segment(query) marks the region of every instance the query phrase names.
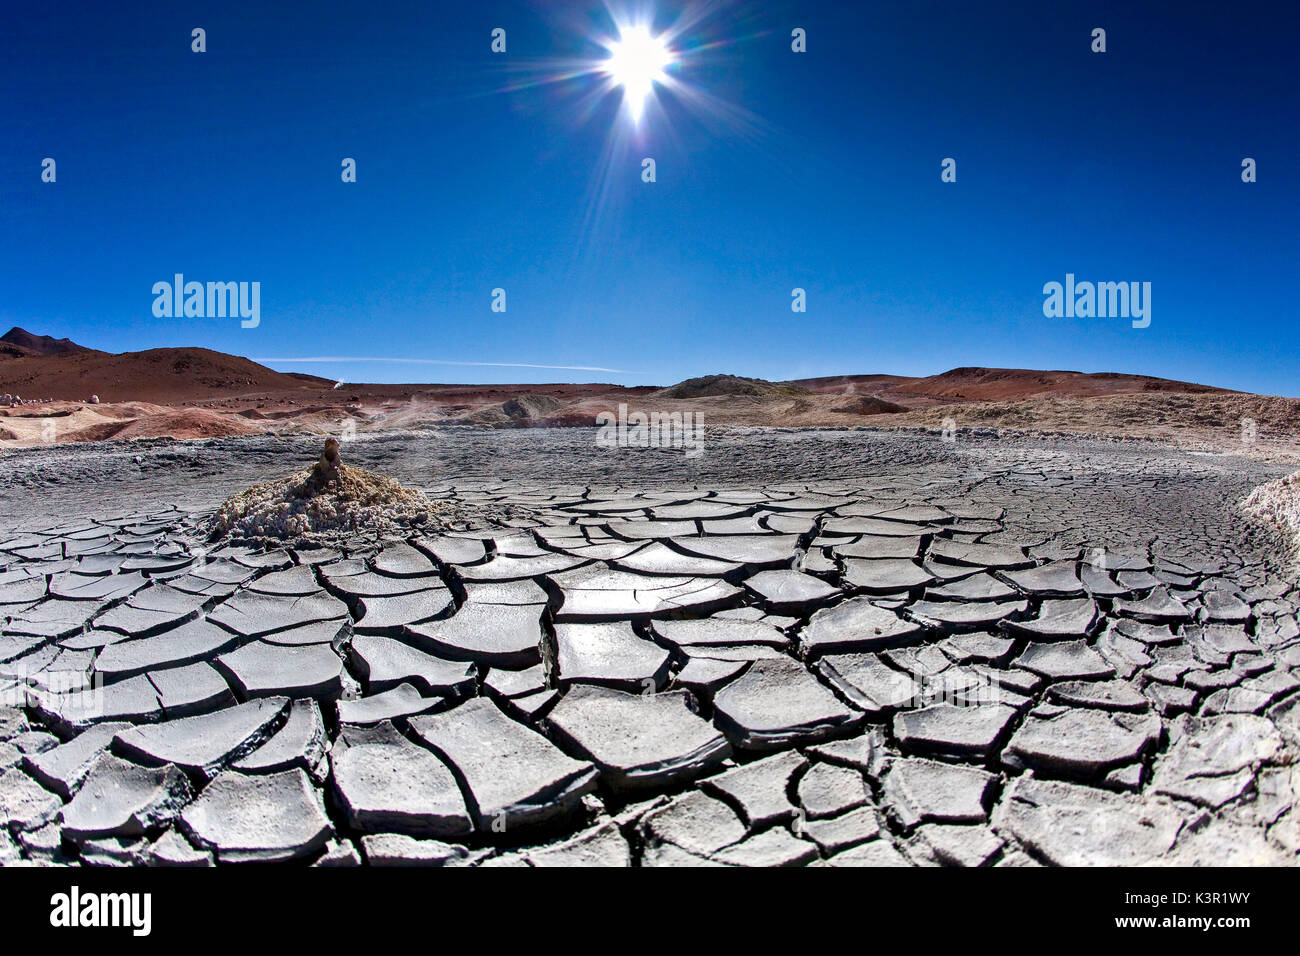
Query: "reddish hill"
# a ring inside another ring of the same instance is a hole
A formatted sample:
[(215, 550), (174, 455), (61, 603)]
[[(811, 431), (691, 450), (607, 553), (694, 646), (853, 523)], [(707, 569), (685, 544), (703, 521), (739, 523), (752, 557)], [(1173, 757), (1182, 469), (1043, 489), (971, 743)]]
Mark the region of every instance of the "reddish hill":
[[(1143, 438), (1241, 452), (1240, 420), (1256, 418), (1269, 454), (1300, 455), (1300, 399), (1267, 398), (1189, 383), (1137, 375), (960, 367), (934, 376), (852, 375), (774, 382), (718, 373), (664, 388), (597, 383), (503, 384), (389, 384), (343, 383), (300, 373), (280, 373), (247, 359), (200, 348), (168, 348), (113, 354), (82, 348), (75, 343), (14, 329), (0, 340), (0, 394), (71, 400), (35, 408), (0, 408), (0, 444), (31, 445), (46, 442), (45, 421), (56, 417), (60, 442), (165, 436), (184, 439), (265, 432), (335, 434), (348, 422), (359, 430), (383, 431), (443, 424), (498, 428), (592, 426), (621, 405), (639, 413), (694, 414), (711, 425), (801, 428), (835, 427), (938, 428), (947, 416), (967, 427)], [(85, 404), (90, 395), (99, 395), (101, 404)]]
[(73, 342), (69, 338), (56, 339), (50, 336), (33, 334), (19, 327), (13, 327), (4, 336), (0, 336), (0, 356), (19, 357), (61, 355), (94, 352)]
[(96, 393), (103, 402), (142, 401), (158, 404), (181, 403), (256, 394), (316, 391), (334, 385), (331, 381), (276, 372), (244, 358), (200, 348), (164, 348), (116, 354), (101, 352), (73, 346), (74, 350), (49, 354), (35, 353), (22, 344), (8, 343), (19, 352), (0, 356), (0, 391), (35, 398), (83, 400)]
[[(568, 424), (629, 399), (707, 411), (712, 421), (776, 424), (831, 424), (855, 418), (925, 410), (945, 405), (1098, 398), (1138, 394), (1238, 394), (1206, 386), (1138, 375), (965, 367), (922, 378), (878, 374), (837, 376), (778, 382), (721, 374), (691, 379), (666, 388), (601, 384), (489, 385), (377, 385), (354, 382), (337, 388), (334, 381), (306, 374), (277, 372), (245, 358), (200, 348), (164, 348), (116, 354), (87, 349), (75, 343), (15, 328), (0, 339), (0, 393), (78, 401), (97, 394), (102, 402), (140, 402), (158, 405), (202, 404), (268, 419), (293, 418), (316, 412), (332, 415), (343, 406), (365, 406), (384, 419), (429, 418), (474, 422), (484, 415), (504, 423)], [(527, 414), (517, 414), (521, 395), (541, 403)]]
[(861, 375), (844, 375), (794, 380), (785, 384), (817, 394), (852, 395), (872, 395), (885, 392), (897, 385), (911, 382), (916, 380), (900, 376), (882, 374), (865, 374)]
[(960, 367), (932, 376), (913, 378), (885, 375), (843, 376), (803, 380), (789, 383), (818, 393), (871, 395), (883, 400), (913, 408), (952, 403), (1018, 401), (1037, 398), (1078, 398), (1159, 392), (1201, 394), (1209, 393), (1232, 394), (1227, 390), (1191, 383), (1123, 373), (1086, 373), (1062, 370), (1037, 370)]

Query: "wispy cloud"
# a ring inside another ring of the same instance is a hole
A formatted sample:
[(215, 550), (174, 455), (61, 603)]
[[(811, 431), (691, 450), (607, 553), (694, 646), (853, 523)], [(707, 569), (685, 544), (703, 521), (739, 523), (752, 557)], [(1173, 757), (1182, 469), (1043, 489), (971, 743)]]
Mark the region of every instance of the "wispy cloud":
[(250, 359), (261, 364), (284, 363), (360, 363), (364, 362), (474, 367), (521, 368), (535, 369), (601, 372), (623, 374), (640, 374), (632, 371), (596, 366), (574, 365), (559, 365), (507, 362), (485, 362), (393, 357), (373, 357), (315, 356), (313, 357), (267, 357)]

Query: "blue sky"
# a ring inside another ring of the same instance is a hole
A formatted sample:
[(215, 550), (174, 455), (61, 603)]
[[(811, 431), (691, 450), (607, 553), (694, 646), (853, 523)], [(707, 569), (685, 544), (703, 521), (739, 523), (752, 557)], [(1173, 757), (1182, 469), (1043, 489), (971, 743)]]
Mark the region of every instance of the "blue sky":
[[(298, 5), (228, 0), (220, 3), (35, 4), (9, 19), (0, 46), (0, 321), (112, 351), (193, 344), (254, 357), (418, 358), (422, 363), (267, 363), (355, 381), (667, 383), (718, 370), (773, 379), (870, 372), (924, 375), (963, 365), (1135, 372), (1297, 396), (1300, 106), (1291, 5), (1083, 2), (692, 3), (442, 2)], [(636, 129), (591, 76), (549, 83), (573, 63), (598, 65), (607, 53), (596, 40), (632, 11), (652, 10), (656, 30), (685, 21), (673, 81)], [(1152, 282), (1151, 327), (1135, 330), (1125, 318), (1044, 318), (1042, 286), (1069, 273), (1083, 280)], [(231, 318), (155, 318), (151, 286), (179, 272), (189, 280), (261, 282), (261, 325), (248, 330)], [(441, 361), (589, 367), (619, 371), (427, 364)], [(1258, 161), (1258, 183), (1241, 182), (1242, 157)], [(191, 28), (207, 30), (207, 53), (190, 52)], [(641, 157), (656, 158), (657, 183), (641, 182)], [(492, 28), (507, 29), (507, 53), (490, 52)], [(1107, 29), (1107, 53), (1090, 52), (1092, 28)], [(342, 158), (357, 159), (357, 183), (340, 182)], [(940, 182), (942, 158), (957, 159), (957, 183)], [(56, 158), (57, 183), (40, 182), (42, 158)], [(791, 312), (791, 288), (807, 289), (807, 312)], [(807, 53), (790, 51), (792, 28), (807, 30)], [(507, 312), (491, 312), (492, 289), (506, 289)]]

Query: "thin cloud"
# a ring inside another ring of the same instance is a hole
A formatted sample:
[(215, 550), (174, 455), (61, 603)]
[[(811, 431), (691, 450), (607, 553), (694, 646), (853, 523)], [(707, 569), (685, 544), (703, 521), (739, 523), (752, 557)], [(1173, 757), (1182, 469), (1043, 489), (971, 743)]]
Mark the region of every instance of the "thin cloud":
[(262, 364), (277, 363), (352, 363), (369, 362), (474, 367), (522, 368), (552, 370), (589, 371), (622, 374), (640, 374), (632, 371), (596, 366), (572, 365), (556, 365), (525, 363), (483, 362), (391, 357), (362, 357), (319, 356), (315, 357), (281, 357), (255, 358), (251, 360)]

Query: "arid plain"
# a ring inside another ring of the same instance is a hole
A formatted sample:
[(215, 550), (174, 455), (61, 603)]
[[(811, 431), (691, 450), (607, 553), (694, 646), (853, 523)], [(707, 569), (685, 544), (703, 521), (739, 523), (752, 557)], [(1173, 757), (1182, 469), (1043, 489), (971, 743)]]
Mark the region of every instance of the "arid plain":
[[(12, 342), (10, 390), (59, 402), (9, 407), (0, 470), (0, 692), (0, 863), (201, 866), (259, 860), (335, 865), (1009, 865), (1185, 863), (1294, 865), (1299, 848), (1300, 594), (1286, 531), (1242, 512), (1251, 491), (1294, 470), (1294, 402), (1137, 377), (966, 369), (918, 380), (875, 375), (777, 384), (723, 376), (663, 388), (356, 386), (288, 375), (200, 350), (116, 359), (40, 340)], [(254, 484), (302, 471), (349, 421), (343, 465), (393, 477), (431, 503), (420, 523), (258, 540), (210, 535), (210, 518), (223, 501)], [(613, 447), (596, 441), (595, 417), (617, 406), (703, 417), (700, 454), (678, 447)], [(90, 695), (66, 693), (69, 675), (89, 683)]]

